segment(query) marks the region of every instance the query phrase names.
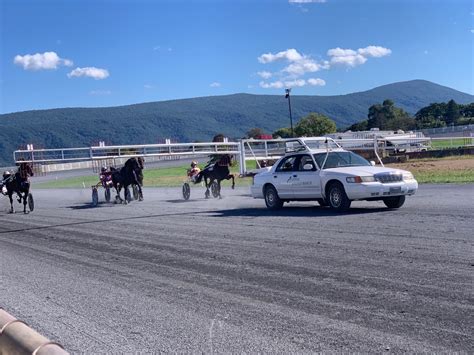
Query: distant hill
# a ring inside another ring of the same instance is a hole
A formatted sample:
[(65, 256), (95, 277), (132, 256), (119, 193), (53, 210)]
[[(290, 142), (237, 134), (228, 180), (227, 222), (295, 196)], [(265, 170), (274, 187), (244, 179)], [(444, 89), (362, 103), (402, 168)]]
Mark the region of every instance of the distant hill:
[[(250, 128), (259, 127), (270, 133), (279, 128), (289, 126), (288, 105), (284, 95), (265, 95), (235, 94), (233, 95), (205, 97), (102, 108), (66, 108), (20, 112), (0, 115), (0, 166), (12, 164), (12, 153), (21, 145), (32, 143), (37, 147), (53, 148), (86, 146), (104, 139), (109, 144), (134, 144), (155, 143), (168, 137), (182, 142), (189, 141), (209, 141), (218, 132), (235, 138), (242, 137)], [(344, 128), (367, 117), (368, 108), (375, 103), (379, 103), (388, 98), (394, 101), (396, 105), (413, 114), (421, 108), (435, 102), (446, 102), (453, 98), (457, 103), (468, 103), (474, 101), (474, 96), (424, 80), (414, 80), (381, 86), (368, 91), (336, 96), (291, 96), (294, 122), (311, 112), (322, 113), (335, 120), (339, 128)]]

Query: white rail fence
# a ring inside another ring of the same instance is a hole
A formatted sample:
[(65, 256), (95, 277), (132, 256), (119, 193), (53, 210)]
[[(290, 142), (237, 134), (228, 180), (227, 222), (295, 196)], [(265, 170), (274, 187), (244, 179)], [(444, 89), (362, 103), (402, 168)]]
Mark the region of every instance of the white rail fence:
[[(236, 142), (186, 143), (135, 145), (97, 146), (78, 148), (36, 149), (18, 150), (14, 152), (14, 162), (25, 161), (43, 165), (43, 172), (51, 171), (66, 170), (91, 167), (96, 160), (115, 159), (120, 163), (131, 157), (141, 156), (151, 160), (163, 160), (185, 158), (201, 155), (229, 154), (237, 156), (240, 164), (240, 174), (244, 176), (247, 172), (246, 161), (255, 161), (257, 168), (262, 160), (275, 160), (285, 154), (286, 142), (293, 139), (281, 139), (263, 140), (246, 139)], [(376, 149), (382, 156), (395, 152), (401, 153), (441, 148), (464, 147), (474, 147), (474, 137), (429, 138), (425, 137), (397, 137), (357, 139), (334, 139), (337, 143), (346, 149), (360, 151)]]

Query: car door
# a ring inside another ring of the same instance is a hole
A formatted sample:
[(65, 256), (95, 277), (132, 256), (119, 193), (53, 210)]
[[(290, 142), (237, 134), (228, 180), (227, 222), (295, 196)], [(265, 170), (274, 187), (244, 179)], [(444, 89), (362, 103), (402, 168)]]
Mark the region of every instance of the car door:
[(295, 163), (295, 170), (291, 182), (291, 188), (295, 199), (312, 199), (321, 197), (321, 186), (319, 170), (312, 156), (308, 154), (304, 154), (299, 156)]
[(295, 163), (298, 155), (291, 155), (293, 156), (288, 156), (282, 159), (276, 168), (271, 179), (274, 186), (276, 187), (279, 197), (283, 199), (292, 199), (293, 195), (291, 187), (291, 181), (295, 172)]

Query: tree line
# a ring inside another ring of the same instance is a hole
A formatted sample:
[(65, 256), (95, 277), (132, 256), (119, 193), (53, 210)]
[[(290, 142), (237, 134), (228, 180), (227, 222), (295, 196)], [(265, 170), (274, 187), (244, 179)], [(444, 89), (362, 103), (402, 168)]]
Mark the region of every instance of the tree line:
[[(381, 130), (402, 130), (406, 131), (418, 129), (444, 127), (454, 125), (474, 124), (474, 103), (464, 105), (457, 104), (453, 99), (446, 103), (433, 103), (421, 109), (413, 116), (401, 108), (395, 106), (394, 101), (387, 99), (380, 104), (374, 104), (369, 108), (367, 118), (348, 127), (344, 130), (359, 131), (363, 131), (378, 128)], [(322, 114), (313, 112), (301, 119), (294, 128), (294, 136), (320, 136), (337, 132), (336, 123), (328, 117)], [(291, 129), (286, 127), (277, 130), (272, 133), (273, 138), (292, 138)], [(252, 128), (247, 133), (247, 138), (253, 138), (258, 139), (266, 134), (261, 128)]]
[(382, 130), (408, 130), (443, 127), (457, 125), (469, 124), (474, 123), (474, 103), (464, 105), (457, 104), (453, 99), (446, 103), (433, 103), (421, 109), (412, 117), (407, 112), (400, 108), (396, 107), (393, 101), (387, 99), (381, 104), (375, 104), (370, 107), (368, 113), (368, 118), (352, 125), (348, 129), (354, 131), (370, 130), (372, 128), (378, 128)]

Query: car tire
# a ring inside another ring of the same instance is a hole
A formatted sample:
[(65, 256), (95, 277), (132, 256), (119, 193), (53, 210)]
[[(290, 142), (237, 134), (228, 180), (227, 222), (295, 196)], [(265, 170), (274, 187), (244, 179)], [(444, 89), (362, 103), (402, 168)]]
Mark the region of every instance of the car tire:
[(331, 184), (328, 188), (327, 193), (327, 197), (326, 199), (330, 208), (334, 210), (341, 211), (346, 211), (350, 208), (351, 202), (346, 193), (342, 184), (338, 182)]
[(277, 191), (274, 186), (267, 186), (264, 191), (264, 196), (266, 205), (268, 209), (274, 210), (281, 209), (283, 205), (283, 201), (279, 198)]
[(385, 198), (383, 200), (384, 204), (389, 208), (394, 209), (399, 208), (404, 204), (405, 200), (405, 196), (403, 195), (401, 196), (397, 196)]

